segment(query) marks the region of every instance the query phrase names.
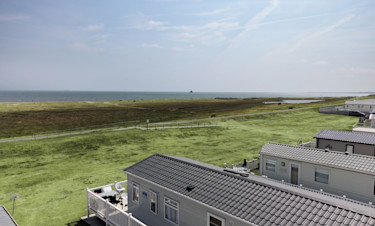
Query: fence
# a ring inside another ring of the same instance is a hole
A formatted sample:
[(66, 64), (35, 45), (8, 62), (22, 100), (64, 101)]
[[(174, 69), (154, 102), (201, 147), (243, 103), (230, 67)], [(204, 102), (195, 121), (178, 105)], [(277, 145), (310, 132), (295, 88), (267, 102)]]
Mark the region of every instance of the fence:
[[(119, 208), (108, 201), (104, 199), (95, 193), (93, 191), (109, 186), (114, 186), (114, 184), (108, 185), (91, 189), (87, 189), (87, 204), (88, 218), (90, 211), (96, 214), (96, 216), (102, 219), (107, 225), (120, 226), (146, 226), (146, 225), (134, 217), (133, 217), (131, 213), (128, 213)], [(123, 181), (119, 183), (127, 183), (127, 181)]]
[(102, 131), (114, 129), (119, 128), (123, 128), (134, 127), (138, 125), (142, 121), (125, 121), (127, 122), (112, 123), (108, 124), (98, 125), (83, 127), (74, 128), (72, 129), (58, 130), (46, 132), (32, 134), (34, 139), (40, 138), (44, 138), (55, 137), (65, 135), (71, 135), (88, 133)]
[(332, 114), (349, 115), (350, 112), (347, 108), (346, 110), (344, 105), (339, 105), (335, 106), (323, 107), (319, 108), (319, 113)]
[(193, 121), (191, 122), (173, 122), (153, 123), (141, 123), (136, 126), (136, 128), (143, 129), (151, 129), (149, 130), (156, 129), (162, 129), (181, 128), (195, 128), (212, 127), (219, 126), (218, 122), (204, 121), (203, 122), (199, 121)]

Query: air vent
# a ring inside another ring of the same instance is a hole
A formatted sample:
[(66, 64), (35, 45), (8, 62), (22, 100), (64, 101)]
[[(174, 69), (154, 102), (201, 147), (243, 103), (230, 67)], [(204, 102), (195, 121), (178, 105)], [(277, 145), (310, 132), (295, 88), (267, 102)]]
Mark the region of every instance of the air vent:
[(189, 184), (186, 188), (186, 190), (190, 192), (191, 191), (195, 188), (195, 185)]

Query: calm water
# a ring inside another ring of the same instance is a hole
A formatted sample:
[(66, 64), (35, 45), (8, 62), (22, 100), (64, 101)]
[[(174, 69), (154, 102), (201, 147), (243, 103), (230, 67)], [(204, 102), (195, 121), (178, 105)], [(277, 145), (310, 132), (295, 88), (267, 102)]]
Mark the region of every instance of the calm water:
[(112, 92), (78, 91), (0, 91), (0, 102), (50, 102), (73, 101), (97, 101), (120, 100), (131, 100), (154, 99), (190, 99), (213, 98), (243, 98), (266, 97), (270, 98), (274, 97), (295, 98), (299, 97), (303, 98), (316, 97), (330, 97), (353, 96), (364, 96), (372, 94), (375, 94), (375, 92), (351, 92), (317, 92), (293, 93), (259, 92), (196, 92), (192, 93), (186, 92)]

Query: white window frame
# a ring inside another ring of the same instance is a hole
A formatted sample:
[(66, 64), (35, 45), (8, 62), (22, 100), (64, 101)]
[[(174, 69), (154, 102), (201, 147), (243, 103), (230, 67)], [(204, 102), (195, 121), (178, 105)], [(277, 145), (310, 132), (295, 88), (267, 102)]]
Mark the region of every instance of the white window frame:
[[(315, 168), (314, 175), (314, 181), (320, 183), (325, 184), (329, 184), (330, 171), (326, 169), (320, 168)], [(316, 173), (324, 174), (328, 175), (327, 183), (320, 181), (316, 180), (317, 176), (316, 177)], [(319, 172), (316, 171), (321, 171)]]
[[(150, 191), (150, 211), (155, 214), (158, 214), (158, 194), (155, 192), (151, 190)], [(153, 211), (151, 207), (152, 205), (152, 198), (153, 194), (155, 197), (155, 211)]]
[[(133, 183), (132, 186), (132, 201), (137, 204), (139, 204), (139, 203), (140, 195), (139, 197), (140, 192), (139, 188), (139, 184), (135, 183)], [(137, 200), (135, 200), (135, 191), (137, 195)]]
[[(175, 225), (179, 225), (179, 203), (176, 201), (170, 198), (166, 197), (164, 197), (164, 219), (174, 224)], [(177, 214), (176, 215), (177, 222), (178, 223), (174, 222), (166, 217), (166, 207), (176, 210)], [(172, 204), (175, 203), (176, 205)]]
[(208, 212), (207, 215), (207, 226), (210, 226), (210, 217), (213, 217), (221, 221), (222, 225), (223, 226), (225, 226), (225, 219), (214, 214)]
[[(277, 161), (272, 159), (265, 159), (265, 170), (272, 172), (276, 172), (276, 165)], [(267, 165), (267, 164), (271, 164), (274, 165), (273, 170), (269, 169)]]

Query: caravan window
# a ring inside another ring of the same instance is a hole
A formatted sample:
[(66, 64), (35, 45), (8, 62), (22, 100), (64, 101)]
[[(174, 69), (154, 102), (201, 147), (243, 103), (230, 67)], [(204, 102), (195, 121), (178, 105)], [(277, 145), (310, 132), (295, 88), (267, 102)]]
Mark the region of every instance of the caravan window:
[(168, 198), (165, 198), (165, 210), (164, 208), (165, 214), (165, 219), (172, 222), (177, 225), (179, 224), (179, 203), (175, 201)]
[(210, 213), (208, 213), (207, 218), (207, 226), (225, 226), (225, 222), (223, 218), (216, 216)]
[(150, 192), (150, 208), (153, 213), (157, 213), (158, 209), (158, 196), (155, 192), (151, 191)]
[(329, 171), (327, 170), (316, 168), (315, 171), (315, 181), (318, 182), (328, 184), (329, 178)]
[(132, 194), (132, 198), (133, 202), (138, 203), (139, 203), (139, 188), (138, 184), (133, 183)]
[(276, 160), (266, 159), (266, 170), (275, 172), (276, 164)]

